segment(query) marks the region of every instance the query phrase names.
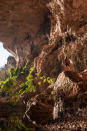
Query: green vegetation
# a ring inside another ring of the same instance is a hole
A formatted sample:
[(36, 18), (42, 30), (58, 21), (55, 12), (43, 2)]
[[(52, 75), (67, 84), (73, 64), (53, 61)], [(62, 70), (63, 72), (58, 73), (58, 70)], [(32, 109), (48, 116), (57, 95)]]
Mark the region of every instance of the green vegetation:
[(46, 82), (50, 84), (53, 84), (55, 82), (55, 78), (45, 77), (47, 76), (43, 76), (39, 78), (42, 79), (45, 84)]
[(17, 68), (12, 67), (9, 71), (10, 73), (10, 77), (14, 77), (15, 79), (18, 78), (22, 73), (22, 76), (25, 72), (27, 68), (28, 62), (23, 66), (25, 67), (19, 67), (21, 68), (15, 67)]
[(45, 77), (47, 76), (41, 76), (37, 73), (35, 73), (35, 67), (31, 66), (29, 70), (27, 69), (28, 63), (26, 63), (24, 67), (18, 68), (14, 68), (13, 66), (10, 70), (9, 68), (9, 74), (10, 74), (8, 78), (4, 81), (0, 81), (0, 93), (1, 93), (5, 92), (8, 96), (10, 102), (14, 105), (16, 105), (19, 101), (22, 95), (23, 95), (29, 92), (34, 92), (36, 88), (37, 86), (37, 88), (43, 86), (44, 84), (44, 87), (55, 82), (55, 78)]
[(13, 89), (16, 85), (16, 77), (12, 76), (11, 70), (10, 72), (10, 76), (4, 81), (0, 81), (0, 88), (1, 86), (0, 92), (6, 92), (10, 95), (8, 96), (12, 96), (14, 92), (14, 89)]
[(11, 130), (17, 129), (22, 130), (29, 131), (29, 130), (22, 122), (17, 116), (11, 116), (9, 121), (8, 122), (8, 123), (7, 127), (6, 127), (8, 131), (13, 131)]
[(2, 86), (1, 87), (2, 91), (6, 91), (9, 95), (12, 95), (14, 90), (13, 89), (16, 85), (16, 80), (13, 78), (7, 78), (6, 81), (2, 82)]
[[(55, 82), (55, 78), (48, 77), (44, 76), (40, 76), (39, 79), (38, 85), (41, 85), (41, 81), (44, 83), (53, 84)], [(37, 74), (36, 75), (38, 78)]]
[[(13, 112), (9, 118), (9, 120), (7, 122), (5, 127), (4, 128), (5, 131), (12, 131), (16, 130), (21, 131), (34, 131), (34, 128), (29, 128), (24, 125), (20, 117), (19, 115), (18, 117), (18, 113), (17, 115), (14, 111), (14, 114)], [(0, 126), (0, 131), (3, 131), (3, 124), (1, 128)]]
[(11, 67), (9, 70), (9, 77), (4, 81), (0, 81), (0, 88), (1, 86), (0, 91), (1, 95), (4, 91), (4, 94), (8, 94), (8, 97), (11, 103), (16, 104), (19, 100), (19, 96), (16, 96), (16, 86), (18, 86), (18, 84), (17, 80), (19, 76), (24, 74), (26, 70), (27, 66), (27, 62), (23, 68), (21, 67), (22, 68), (17, 68)]
[[(35, 91), (34, 80), (34, 78), (32, 74), (34, 71), (34, 67), (31, 67), (29, 70), (29, 71), (28, 75), (24, 81), (26, 82), (22, 83), (22, 80), (20, 84), (18, 81), (18, 76), (19, 78), (22, 74), (22, 78), (23, 76), (26, 72), (25, 73), (27, 66), (27, 62), (24, 67), (18, 68), (13, 68), (13, 66), (10, 70), (9, 68), (10, 76), (4, 81), (0, 81), (0, 85), (1, 87), (0, 92), (3, 93), (1, 92), (6, 92), (8, 94), (10, 102), (14, 104), (14, 105), (20, 100), (20, 96), (24, 94), (24, 93), (31, 92)], [(20, 78), (19, 79), (20, 81)]]
[(18, 94), (22, 94), (21, 95), (28, 92), (32, 92), (35, 91), (34, 80), (34, 76), (31, 74), (33, 73), (35, 68), (33, 67), (31, 67), (29, 71), (29, 73), (27, 77), (26, 78), (26, 82), (21, 84), (20, 86), (20, 90), (16, 93)]

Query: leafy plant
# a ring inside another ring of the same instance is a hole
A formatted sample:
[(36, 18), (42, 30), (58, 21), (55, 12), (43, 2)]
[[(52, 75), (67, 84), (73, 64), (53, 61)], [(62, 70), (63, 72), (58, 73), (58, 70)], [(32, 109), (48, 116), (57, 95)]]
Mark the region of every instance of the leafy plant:
[(22, 67), (15, 67), (17, 68), (12, 67), (9, 69), (10, 75), (10, 77), (14, 77), (16, 79), (20, 74), (24, 74), (27, 68), (28, 62), (26, 62), (26, 64)]
[(17, 94), (21, 94), (21, 95), (28, 92), (33, 92), (35, 89), (34, 82), (34, 78), (32, 74), (35, 68), (33, 67), (31, 67), (29, 71), (29, 73), (27, 77), (26, 78), (26, 82), (21, 84), (20, 87), (21, 88), (17, 93)]
[(13, 89), (16, 85), (16, 80), (12, 78), (8, 78), (0, 84), (3, 86), (1, 86), (1, 90), (4, 91), (8, 92), (9, 95), (12, 95), (14, 91), (14, 89)]
[(40, 79), (44, 82), (42, 83), (47, 83), (51, 84), (55, 82), (55, 78), (45, 77), (47, 76), (41, 76)]
[(15, 67), (11, 67), (9, 70), (10, 74), (10, 77), (14, 77), (15, 79), (19, 76), (20, 72), (18, 67), (14, 68)]

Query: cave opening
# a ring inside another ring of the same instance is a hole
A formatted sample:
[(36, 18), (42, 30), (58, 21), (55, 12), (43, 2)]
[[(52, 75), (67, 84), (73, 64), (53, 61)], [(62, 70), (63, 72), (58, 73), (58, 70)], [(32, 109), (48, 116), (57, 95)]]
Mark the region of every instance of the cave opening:
[(4, 68), (7, 63), (9, 57), (13, 57), (14, 56), (3, 47), (3, 43), (1, 42), (0, 42), (0, 68)]

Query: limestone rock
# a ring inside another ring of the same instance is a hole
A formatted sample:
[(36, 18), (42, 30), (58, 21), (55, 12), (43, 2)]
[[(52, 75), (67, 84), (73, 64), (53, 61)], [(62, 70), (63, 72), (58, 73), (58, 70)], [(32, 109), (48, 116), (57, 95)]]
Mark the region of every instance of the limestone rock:
[(15, 0), (10, 1), (8, 0), (1, 0), (0, 3), (0, 41), (3, 42), (5, 48), (14, 55), (16, 59), (20, 64), (23, 63), (24, 60), (28, 59), (28, 60), (37, 56), (41, 49), (42, 45), (47, 44), (48, 42), (47, 38), (47, 34), (49, 34), (50, 28), (50, 21), (48, 17), (49, 11), (46, 5), (48, 2), (48, 0), (43, 0), (45, 1), (39, 0), (31, 0), (27, 1)]
[(78, 93), (79, 89), (78, 85), (74, 82), (69, 79), (69, 77), (66, 77), (64, 72), (60, 73), (55, 83), (54, 88), (54, 101), (55, 103), (53, 111), (53, 118), (54, 120), (58, 118), (59, 117), (61, 116), (57, 115), (62, 112), (63, 113), (65, 109), (64, 108), (64, 97), (68, 96), (66, 97), (74, 96)]
[[(85, 99), (86, 101), (86, 94), (87, 90), (86, 88), (87, 84), (86, 80), (86, 76), (82, 76), (79, 74), (75, 72), (69, 71), (64, 72), (60, 73), (55, 83), (54, 88), (54, 104), (55, 102), (53, 112), (53, 118), (54, 120), (60, 117), (60, 113), (63, 113), (61, 114), (66, 115), (68, 113), (72, 114), (76, 114), (77, 113), (79, 108), (81, 108), (83, 110), (86, 106), (87, 105)], [(82, 114), (85, 114), (83, 113), (80, 115), (83, 116)]]
[(54, 92), (55, 92), (59, 91), (57, 92), (61, 91), (63, 92), (68, 96), (72, 95), (72, 96), (78, 93), (78, 88), (79, 88), (77, 84), (78, 83), (76, 83), (72, 81), (71, 81), (69, 77), (65, 76), (65, 73), (63, 72), (61, 73), (60, 73), (55, 83), (54, 88)]
[(87, 30), (87, 24), (86, 20), (87, 16), (87, 4), (86, 0), (59, 0), (43, 0), (45, 1), (39, 0), (34, 0), (24, 1), (18, 0), (20, 1), (14, 0), (11, 1), (7, 0), (1, 0), (0, 3), (0, 41), (3, 42), (5, 48), (14, 55), (17, 62), (21, 64), (23, 61), (32, 59), (39, 55), (42, 49), (43, 45), (51, 44), (55, 44), (57, 43), (60, 36), (64, 38), (64, 33), (68, 31), (78, 35), (80, 37), (84, 36)]

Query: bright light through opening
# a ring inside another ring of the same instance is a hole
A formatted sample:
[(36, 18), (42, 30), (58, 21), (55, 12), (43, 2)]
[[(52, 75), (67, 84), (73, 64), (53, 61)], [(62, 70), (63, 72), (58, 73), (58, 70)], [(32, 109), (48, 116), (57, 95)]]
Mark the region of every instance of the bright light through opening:
[(4, 50), (3, 44), (4, 43), (0, 42), (0, 67), (3, 67), (6, 63), (7, 65), (7, 60), (8, 56), (12, 56), (12, 54), (10, 54), (5, 48)]

